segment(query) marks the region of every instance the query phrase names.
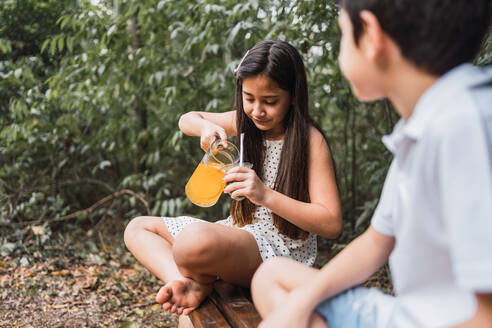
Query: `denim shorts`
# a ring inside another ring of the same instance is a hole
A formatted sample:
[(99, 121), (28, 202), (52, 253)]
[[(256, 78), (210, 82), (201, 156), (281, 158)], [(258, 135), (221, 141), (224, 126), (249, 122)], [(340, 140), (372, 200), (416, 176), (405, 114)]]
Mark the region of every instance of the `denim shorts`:
[(324, 319), (330, 328), (373, 328), (388, 327), (391, 316), (395, 306), (395, 297), (385, 294), (376, 288), (355, 287), (322, 302), (317, 306), (316, 310)]

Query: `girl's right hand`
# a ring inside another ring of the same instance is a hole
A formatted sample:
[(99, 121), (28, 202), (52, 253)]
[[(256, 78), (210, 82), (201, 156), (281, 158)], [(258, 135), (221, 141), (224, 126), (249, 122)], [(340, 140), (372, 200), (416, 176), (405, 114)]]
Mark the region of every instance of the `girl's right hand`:
[(269, 189), (264, 184), (257, 175), (255, 171), (246, 167), (235, 166), (227, 172), (226, 176), (221, 180), (227, 184), (223, 191), (225, 193), (229, 193), (232, 198), (245, 197), (247, 198), (256, 205), (263, 206), (266, 194)]
[(215, 124), (206, 120), (200, 132), (200, 146), (206, 153), (214, 140), (218, 137), (223, 141), (225, 147), (227, 147), (227, 134), (223, 128)]

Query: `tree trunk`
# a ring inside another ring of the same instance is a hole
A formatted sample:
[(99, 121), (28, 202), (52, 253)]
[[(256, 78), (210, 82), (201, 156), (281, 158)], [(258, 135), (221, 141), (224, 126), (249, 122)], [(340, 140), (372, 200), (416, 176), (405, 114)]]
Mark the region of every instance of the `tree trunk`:
[[(134, 79), (133, 83), (136, 87), (136, 85), (140, 85), (142, 81), (136, 81), (139, 77), (138, 70), (138, 60), (136, 54), (137, 49), (141, 48), (141, 44), (138, 32), (138, 22), (137, 18), (138, 14), (138, 10), (127, 22), (127, 30), (132, 40), (132, 44), (131, 49), (135, 55), (133, 61), (133, 75), (132, 73)], [(148, 126), (148, 113), (146, 109), (142, 98), (143, 96), (143, 92), (139, 92), (135, 100), (133, 105), (134, 109), (139, 121), (140, 125), (139, 130), (146, 130)], [(144, 154), (146, 150), (148, 145), (148, 141), (144, 141), (141, 145), (141, 153)], [(147, 169), (144, 161), (140, 165), (140, 172), (143, 172)], [(115, 3), (119, 0), (114, 0)], [(142, 158), (139, 155), (138, 158)]]

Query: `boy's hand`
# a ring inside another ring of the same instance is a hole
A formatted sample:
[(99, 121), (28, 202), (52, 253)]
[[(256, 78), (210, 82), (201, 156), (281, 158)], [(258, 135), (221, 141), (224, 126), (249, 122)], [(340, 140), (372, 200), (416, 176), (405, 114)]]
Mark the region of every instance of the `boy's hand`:
[(250, 201), (256, 205), (262, 205), (267, 188), (259, 178), (254, 170), (244, 167), (236, 166), (227, 172), (226, 176), (223, 178), (223, 182), (228, 183), (228, 184), (224, 190), (225, 193), (230, 193), (232, 198), (238, 198), (242, 196), (247, 197)]
[(275, 328), (279, 327), (292, 328), (304, 328), (309, 326), (310, 321), (313, 311), (303, 308), (302, 296), (298, 295), (298, 290), (293, 290), (282, 303), (277, 305), (275, 310), (265, 317), (258, 327), (259, 328)]
[(200, 132), (200, 146), (206, 153), (214, 140), (218, 137), (223, 141), (225, 147), (227, 147), (227, 135), (224, 129), (217, 125), (207, 121), (206, 120)]
[(309, 321), (309, 316), (305, 314), (298, 314), (288, 310), (279, 308), (266, 317), (260, 324), (257, 328), (276, 328), (280, 327), (287, 328), (301, 328), (308, 327)]

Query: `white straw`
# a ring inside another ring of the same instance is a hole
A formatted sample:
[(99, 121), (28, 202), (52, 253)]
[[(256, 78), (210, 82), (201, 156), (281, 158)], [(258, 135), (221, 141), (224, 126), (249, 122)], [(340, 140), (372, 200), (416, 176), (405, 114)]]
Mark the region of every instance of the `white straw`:
[(240, 161), (239, 166), (243, 167), (243, 147), (244, 133), (241, 133), (240, 136)]

